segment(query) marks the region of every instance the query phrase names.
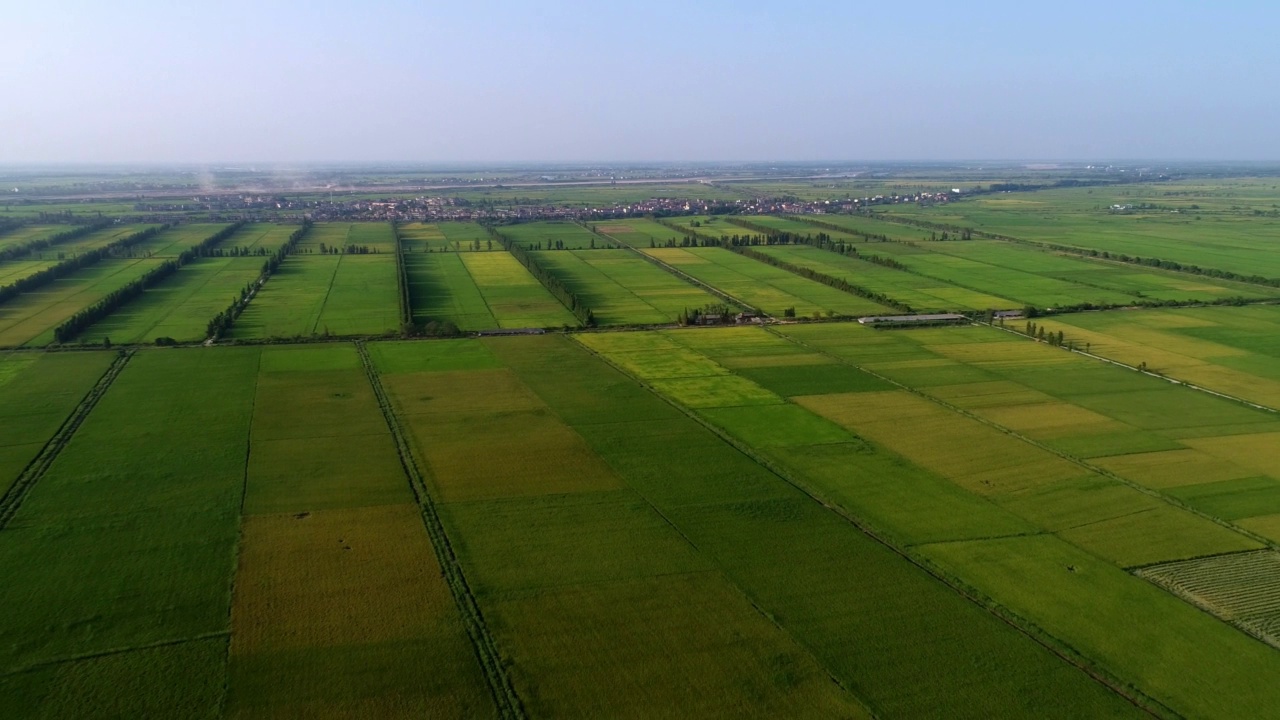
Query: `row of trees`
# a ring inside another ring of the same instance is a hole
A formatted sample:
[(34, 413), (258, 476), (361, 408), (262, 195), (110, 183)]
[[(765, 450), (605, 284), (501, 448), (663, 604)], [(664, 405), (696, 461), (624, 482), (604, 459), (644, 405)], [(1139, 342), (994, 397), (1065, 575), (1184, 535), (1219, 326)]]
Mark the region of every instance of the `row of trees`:
[(594, 327), (596, 322), (593, 312), (577, 295), (562, 283), (560, 279), (540, 266), (535, 259), (526, 249), (499, 232), (492, 226), (486, 225), (486, 230), (542, 284), (548, 291), (565, 305), (584, 326)]
[(231, 236), (244, 225), (243, 221), (227, 227), (181, 253), (175, 258), (166, 261), (148, 271), (138, 278), (115, 290), (91, 305), (81, 310), (56, 327), (54, 331), (55, 341), (59, 343), (69, 342), (83, 331), (129, 301), (137, 297), (194, 259), (207, 256), (215, 246)]
[(109, 221), (80, 226), (52, 235), (0, 250), (0, 261), (4, 261), (18, 259), (38, 250), (75, 239), (96, 231), (104, 229), (113, 223)]
[(312, 228), (312, 220), (303, 220), (302, 226), (291, 234), (287, 241), (265, 261), (259, 277), (244, 287), (226, 310), (221, 312), (208, 322), (206, 333), (209, 339), (216, 340), (227, 332), (258, 290), (276, 270), (284, 260)]
[(319, 243), (318, 249), (321, 254), (379, 254), (378, 248), (365, 245), (359, 245), (349, 244), (345, 246), (339, 246), (335, 245), (329, 246), (324, 243)]
[(166, 224), (138, 232), (99, 248), (87, 252), (21, 278), (0, 288), (0, 303), (6, 302), (23, 293), (68, 275), (80, 269), (96, 263), (102, 259), (152, 237), (170, 226)]

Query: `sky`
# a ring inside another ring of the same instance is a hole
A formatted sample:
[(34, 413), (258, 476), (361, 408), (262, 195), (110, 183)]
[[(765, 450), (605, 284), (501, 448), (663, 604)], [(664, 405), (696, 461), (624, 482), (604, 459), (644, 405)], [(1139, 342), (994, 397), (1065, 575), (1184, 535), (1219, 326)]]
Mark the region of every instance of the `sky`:
[(992, 160), (1280, 160), (1280, 3), (1267, 2), (907, 2), (718, 0), (577, 2), (554, 1), (216, 2), (14, 2), (0, 14), (0, 164), (58, 163), (597, 162)]

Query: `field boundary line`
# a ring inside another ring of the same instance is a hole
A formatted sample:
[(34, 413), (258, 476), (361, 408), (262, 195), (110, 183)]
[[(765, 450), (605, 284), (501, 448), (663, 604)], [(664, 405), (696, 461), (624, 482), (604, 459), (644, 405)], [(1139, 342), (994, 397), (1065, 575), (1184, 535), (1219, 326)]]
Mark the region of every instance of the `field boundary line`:
[(796, 479), (791, 473), (680, 403), (666, 396), (642, 380), (583, 343), (578, 344), (714, 434), (748, 458), (847, 522), (862, 533), (1008, 626), (1147, 714), (1157, 717), (1180, 717), (1172, 709), (1106, 670), (1072, 647), (1025, 618), (1015, 613), (967, 583), (946, 573), (926, 558), (915, 555), (907, 545), (890, 541), (891, 534), (883, 533), (836, 502), (826, 499), (821, 493)]
[(346, 253), (338, 253), (338, 262), (336, 263), (324, 296), (317, 313), (316, 319), (310, 330), (311, 334), (316, 334), (332, 291)]
[(105, 394), (133, 355), (134, 351), (121, 351), (107, 368), (99, 379), (67, 417), (59, 428), (24, 469), (6, 492), (0, 498), (0, 531), (6, 529), (28, 494), (38, 481), (44, 476), (88, 415)]
[(245, 511), (248, 488), (250, 466), (253, 447), (252, 438), (262, 371), (262, 351), (258, 350), (255, 370), (253, 394), (249, 412), (246, 434), (245, 457), (243, 468), (236, 538), (229, 576), (226, 634), (228, 638), (222, 685), (221, 716), (226, 717), (231, 677), (229, 671), (232, 658), (232, 637), (234, 630), (232, 623), (236, 597), (236, 588), (239, 577), (241, 552), (244, 544), (244, 533)]
[(413, 453), (411, 441), (401, 426), (394, 409), (363, 341), (357, 341), (355, 345), (367, 377), (396, 446), (398, 455), (444, 577), (451, 593), (501, 717), (519, 719), (526, 717), (522, 702), (508, 676), (502, 658), (464, 573)]
[(75, 662), (119, 655), (127, 653), (175, 646), (193, 642), (223, 638), (229, 638), (230, 633), (226, 631), (214, 631), (181, 638), (162, 640), (135, 646), (112, 648), (95, 652), (49, 659), (37, 661), (13, 670), (0, 673), (0, 677), (10, 677), (38, 670), (42, 668)]

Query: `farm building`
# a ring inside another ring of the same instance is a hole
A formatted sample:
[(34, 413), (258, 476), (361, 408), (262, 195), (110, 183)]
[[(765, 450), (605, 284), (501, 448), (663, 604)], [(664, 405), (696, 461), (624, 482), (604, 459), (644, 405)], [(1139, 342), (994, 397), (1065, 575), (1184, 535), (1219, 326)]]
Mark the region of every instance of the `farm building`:
[(963, 315), (954, 313), (943, 313), (941, 314), (925, 314), (882, 316), (870, 316), (859, 318), (858, 322), (863, 325), (875, 327), (895, 327), (925, 325), (963, 324), (969, 322), (969, 318)]

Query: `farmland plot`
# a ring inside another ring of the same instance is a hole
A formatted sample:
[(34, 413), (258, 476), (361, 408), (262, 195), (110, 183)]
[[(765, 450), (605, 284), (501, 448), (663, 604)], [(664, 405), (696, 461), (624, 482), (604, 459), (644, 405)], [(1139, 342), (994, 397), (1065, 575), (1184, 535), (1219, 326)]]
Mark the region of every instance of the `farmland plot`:
[(496, 711), (439, 567), (390, 435), (353, 346), (324, 346), (264, 349), (257, 381), (246, 483), (245, 510), (231, 623), (229, 714), (234, 717), (294, 715), (337, 717), (357, 715), (487, 717)]
[[(136, 232), (147, 226), (113, 226), (92, 232), (74, 239), (32, 252), (12, 260), (0, 262), (0, 286), (7, 285), (17, 280), (57, 264), (64, 259), (74, 257), (87, 251), (99, 248)], [(38, 235), (29, 239), (37, 239)]]
[(624, 220), (614, 220), (595, 223), (594, 228), (620, 243), (637, 249), (664, 246), (670, 243), (678, 245), (683, 236), (677, 231), (652, 220), (636, 218)]
[[(74, 314), (221, 229), (219, 225), (189, 225), (167, 230), (129, 248), (119, 256), (109, 257), (37, 288), (0, 305), (0, 347), (41, 346), (54, 342), (53, 329)], [(139, 225), (125, 235), (146, 228)]]
[(306, 337), (313, 335), (373, 335), (397, 330), (399, 326), (399, 306), (395, 278), (396, 268), (394, 240), (390, 226), (382, 223), (318, 223), (265, 284), (231, 329), (230, 338)]
[(1015, 307), (1018, 302), (997, 295), (971, 290), (863, 260), (804, 245), (774, 245), (754, 248), (758, 251), (782, 261), (841, 279), (906, 304), (917, 312), (975, 311)]
[(410, 223), (399, 225), (399, 231), (403, 248), (406, 253), (416, 253), (450, 251), (454, 252), (487, 251), (502, 250), (501, 246), (497, 245), (485, 229), (478, 224), (466, 222), (443, 222), (439, 223)]
[(590, 308), (599, 324), (655, 324), (675, 322), (682, 311), (698, 309), (719, 302), (718, 298), (678, 278), (629, 251), (620, 250), (586, 251), (546, 251), (533, 253), (538, 264), (556, 276)]
[[(538, 390), (556, 398), (553, 405), (559, 414), (571, 419), (593, 446), (707, 555), (797, 638), (809, 645), (837, 678), (857, 689), (876, 711), (890, 715), (926, 715), (936, 703), (945, 703), (955, 715), (1017, 714), (1020, 702), (1037, 703), (1008, 690), (1025, 670), (1067, 685), (1085, 679), (1040, 651), (1033, 644), (956, 596), (817, 503), (686, 418), (662, 418), (663, 404), (642, 393), (633, 401), (636, 407), (653, 406), (652, 420), (619, 420), (604, 413), (596, 396), (634, 396), (634, 391), (617, 389), (618, 375), (554, 348), (549, 338), (542, 353), (522, 352), (513, 343), (503, 356), (515, 361)], [(616, 349), (641, 376), (656, 370), (655, 385), (669, 374), (657, 356), (672, 354), (671, 341), (642, 341), (622, 333), (575, 336), (612, 361)], [(809, 428), (778, 426), (789, 442), (847, 443), (860, 446), (843, 458), (868, 474), (863, 480), (870, 481), (888, 465), (866, 460), (866, 446), (816, 418)], [(1003, 658), (997, 667), (933, 674), (929, 683), (916, 675), (941, 667), (959, 668), (950, 659), (980, 646), (992, 648), (990, 657)], [(1085, 681), (1075, 699), (1098, 714), (1124, 713)], [(928, 642), (910, 640), (939, 622), (964, 631)], [(888, 676), (910, 683), (917, 690), (909, 695), (891, 692)], [(570, 374), (595, 392), (568, 392), (562, 374)], [(779, 401), (772, 405), (731, 408), (753, 419), (756, 408), (787, 408)], [(673, 331), (662, 336), (704, 337), (722, 332)], [(714, 363), (691, 366), (690, 373), (715, 374)], [(902, 620), (889, 626), (875, 619), (883, 612)], [(776, 355), (776, 348), (760, 346), (761, 358)], [(737, 402), (733, 394), (724, 394), (725, 403)], [(907, 479), (901, 473), (885, 487)], [(913, 598), (910, 607), (899, 600)]]
[(1092, 353), (1133, 366), (1143, 365), (1151, 371), (1274, 408), (1280, 408), (1280, 325), (1280, 308), (1268, 304), (1248, 307), (1216, 308), (1188, 308), (1118, 313), (1093, 313), (1058, 316), (1041, 321), (1047, 330), (1062, 331), (1067, 339)]
[(822, 315), (855, 316), (891, 312), (888, 308), (857, 296), (849, 294), (717, 247), (703, 248), (666, 248), (646, 249), (642, 251), (692, 277), (770, 315), (781, 317), (787, 308), (793, 308), (799, 316)]
[(112, 358), (111, 353), (60, 353), (56, 354), (13, 354), (0, 357), (0, 497), (28, 465), (107, 368)]
[(540, 221), (502, 226), (497, 229), (504, 237), (528, 250), (573, 250), (612, 246), (611, 242), (574, 223), (563, 221)]
[[(21, 246), (31, 242), (36, 241), (73, 229), (73, 226), (65, 225), (25, 225), (0, 234), (0, 250)], [(1, 279), (0, 284), (4, 283)]]
[[(673, 708), (697, 714), (772, 715), (799, 701), (825, 715), (866, 717), (859, 703), (827, 678), (819, 665), (788, 636), (769, 622), (634, 489), (594, 452), (589, 444), (506, 365), (505, 348), (527, 354), (538, 346), (519, 341), (488, 346), (504, 355), (471, 354), (470, 371), (435, 366), (469, 341), (374, 345), (373, 352), (403, 423), (414, 437), (442, 517), (500, 647), (509, 658), (512, 680), (533, 715), (644, 717)], [(644, 392), (633, 386), (626, 397), (594, 396), (593, 402), (623, 402)], [(671, 409), (661, 406), (631, 414), (672, 418)], [(549, 394), (558, 398), (578, 391), (566, 384)], [(750, 696), (740, 693), (744, 683), (754, 688)]]
[[(857, 381), (830, 374), (853, 393), (793, 395), (793, 401), (858, 434), (839, 435), (810, 420), (803, 423), (770, 405), (741, 405), (739, 392), (721, 394), (721, 407), (698, 407), (697, 413), (794, 472), (801, 481), (899, 539), (919, 543), (917, 551), (943, 563), (950, 574), (990, 595), (1065, 643), (1157, 701), (1186, 709), (1250, 713), (1277, 701), (1254, 685), (1232, 698), (1197, 696), (1176, 683), (1178, 675), (1193, 672), (1195, 654), (1188, 651), (1177, 660), (1137, 650), (1153, 647), (1151, 638), (1166, 632), (1213, 649), (1215, 657), (1230, 658), (1231, 647), (1247, 656), (1238, 667), (1249, 667), (1265, 658), (1247, 647), (1250, 639), (1165, 595), (1099, 558), (1122, 564), (1259, 547), (1254, 541), (1035, 448), (907, 393), (880, 389), (871, 381)], [(972, 353), (965, 343), (975, 333), (968, 330), (926, 330), (895, 334), (846, 326), (824, 325), (786, 329), (836, 356), (855, 355), (895, 363), (918, 362), (924, 348), (890, 351), (900, 334), (931, 339), (930, 347)], [(733, 371), (759, 373), (771, 357), (782, 370), (768, 377), (780, 390), (789, 384), (781, 378), (830, 364), (796, 365), (811, 349), (786, 352), (777, 341), (749, 338), (760, 330), (739, 329), (722, 331), (668, 331), (661, 335), (720, 359), (753, 358)], [(1044, 574), (1039, 562), (1080, 569), (1110, 599), (1089, 613), (1089, 627), (1070, 623), (1071, 615), (1043, 609), (1069, 582), (1068, 578), (1009, 588), (1019, 575), (980, 566), (1000, 555), (974, 554), (986, 547), (1006, 547), (1002, 552), (1023, 558), (1022, 573)], [(599, 334), (581, 338), (642, 378), (652, 367), (650, 385), (681, 400), (661, 384), (675, 372), (645, 360), (644, 354), (672, 357), (677, 349)], [(1140, 597), (1160, 610), (1143, 616), (1146, 627), (1131, 632), (1129, 614)], [(972, 382), (998, 397), (1027, 396), (1011, 387), (992, 393), (994, 380), (981, 375)], [(900, 487), (889, 493), (875, 481), (895, 467)], [(692, 360), (691, 372), (706, 376), (725, 372)], [(963, 373), (943, 372), (951, 384), (923, 387), (925, 392), (954, 386)], [(1127, 636), (1122, 647), (1103, 638)], [(961, 336), (948, 344), (944, 335), (955, 332)]]
[(125, 717), (216, 717), (220, 714), (225, 670), (231, 581), (258, 351), (250, 349), (220, 349), (216, 352), (147, 351), (132, 359), (0, 535), (1, 599), (10, 610), (0, 622), (4, 650), (0, 654), (0, 695), (24, 708), (29, 717), (80, 717), (95, 713)]
[(218, 245), (225, 255), (197, 258), (83, 332), (80, 336), (91, 341), (106, 337), (117, 343), (145, 343), (164, 336), (183, 341), (196, 341), (205, 338), (209, 320), (224, 310), (239, 293), (259, 276), (266, 253), (274, 252), (297, 227), (262, 224), (251, 224), (244, 227)]

